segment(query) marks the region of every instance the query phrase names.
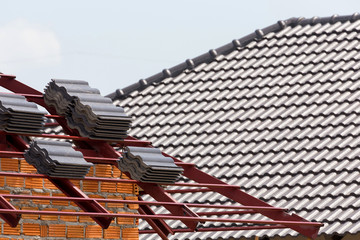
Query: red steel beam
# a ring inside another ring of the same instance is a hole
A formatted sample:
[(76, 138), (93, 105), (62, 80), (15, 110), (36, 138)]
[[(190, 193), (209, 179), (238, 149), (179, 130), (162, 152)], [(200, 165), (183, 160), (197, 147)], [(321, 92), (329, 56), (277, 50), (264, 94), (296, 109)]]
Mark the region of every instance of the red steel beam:
[[(162, 219), (149, 219), (145, 221), (149, 222), (148, 223), (159, 236), (164, 240), (168, 240), (167, 236), (170, 235), (168, 234), (174, 235), (174, 233), (170, 226)], [(149, 205), (139, 205), (139, 207), (138, 211), (140, 214), (147, 215), (155, 215), (155, 212), (151, 209)], [(143, 201), (141, 197), (139, 197), (139, 200)]]
[[(0, 216), (4, 221), (12, 227), (16, 227), (20, 219), (20, 214), (18, 213), (1, 213)], [(0, 194), (0, 209), (16, 210), (16, 208), (3, 197)]]

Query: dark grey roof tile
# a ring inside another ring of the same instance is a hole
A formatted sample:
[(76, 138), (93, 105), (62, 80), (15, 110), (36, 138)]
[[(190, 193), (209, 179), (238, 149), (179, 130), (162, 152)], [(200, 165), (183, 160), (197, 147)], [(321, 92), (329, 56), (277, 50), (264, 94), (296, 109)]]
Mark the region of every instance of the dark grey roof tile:
[[(237, 184), (250, 193), (273, 205), (290, 208), (305, 218), (323, 221), (326, 225), (320, 232), (331, 233), (360, 232), (351, 213), (358, 211), (359, 183), (359, 108), (359, 41), (360, 21), (352, 16), (321, 19), (293, 19), (283, 22), (289, 24), (281, 29), (282, 22), (269, 30), (263, 30), (264, 34), (260, 40), (255, 33), (232, 43), (232, 49), (225, 47), (216, 50), (217, 56), (208, 53), (187, 63), (189, 67), (168, 77), (158, 78), (149, 78), (149, 86), (143, 90), (128, 92), (128, 98), (117, 102), (137, 118), (131, 133), (138, 137), (151, 140), (155, 145), (187, 162), (194, 162), (203, 170), (231, 184)], [(228, 203), (225, 199), (211, 193), (176, 194), (182, 201), (195, 200)], [(195, 239), (216, 235), (203, 233), (175, 234), (172, 239)], [(220, 232), (219, 236), (226, 237), (254, 236), (252, 231)], [(295, 234), (287, 229), (258, 231), (268, 236)]]

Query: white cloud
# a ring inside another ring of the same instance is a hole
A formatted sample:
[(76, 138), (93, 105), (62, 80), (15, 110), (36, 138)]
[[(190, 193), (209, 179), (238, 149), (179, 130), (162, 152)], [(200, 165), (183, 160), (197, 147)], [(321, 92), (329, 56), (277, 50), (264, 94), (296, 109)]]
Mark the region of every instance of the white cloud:
[(61, 55), (60, 44), (56, 36), (53, 32), (46, 29), (40, 26), (33, 25), (24, 20), (20, 19), (1, 26), (0, 27), (0, 70), (4, 72), (17, 70), (21, 68), (53, 66), (61, 62)]

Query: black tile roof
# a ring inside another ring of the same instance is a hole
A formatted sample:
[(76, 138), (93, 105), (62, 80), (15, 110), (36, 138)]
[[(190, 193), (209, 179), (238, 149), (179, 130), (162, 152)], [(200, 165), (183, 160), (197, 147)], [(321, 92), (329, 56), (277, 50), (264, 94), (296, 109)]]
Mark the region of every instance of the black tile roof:
[[(242, 189), (274, 206), (288, 208), (304, 218), (326, 223), (320, 232), (324, 234), (339, 234), (360, 232), (360, 85), (360, 16), (356, 14), (349, 16), (335, 16), (327, 18), (292, 18), (256, 32), (238, 40), (148, 78), (109, 95), (135, 119), (130, 135), (153, 142), (154, 146), (187, 162), (195, 163), (204, 171), (231, 184), (241, 185)], [(196, 233), (177, 234), (171, 239), (195, 239), (241, 237), (297, 234), (289, 229), (278, 230)], [(204, 194), (192, 193), (175, 195), (181, 201), (190, 201), (226, 203), (226, 199), (210, 192)], [(143, 239), (158, 239), (154, 234)]]

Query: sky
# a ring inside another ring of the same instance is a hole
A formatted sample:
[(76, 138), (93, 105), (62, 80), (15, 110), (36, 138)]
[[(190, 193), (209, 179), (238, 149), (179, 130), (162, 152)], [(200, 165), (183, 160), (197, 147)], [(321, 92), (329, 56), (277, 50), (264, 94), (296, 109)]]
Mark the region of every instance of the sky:
[(335, 15), (349, 15), (360, 11), (360, 0), (303, 0), (299, 1), (279, 0), (217, 0), (134, 0), (130, 1), (116, 0), (95, 1), (91, 0), (65, 0), (59, 1), (37, 0), (0, 0), (1, 5), (0, 28), (0, 72), (17, 76), (17, 79), (42, 92), (48, 82), (53, 78), (79, 80), (87, 80), (91, 86), (99, 89), (104, 96), (132, 84), (143, 78), (147, 78), (159, 72), (218, 47), (275, 23), (279, 20), (285, 20), (292, 17), (325, 17)]

